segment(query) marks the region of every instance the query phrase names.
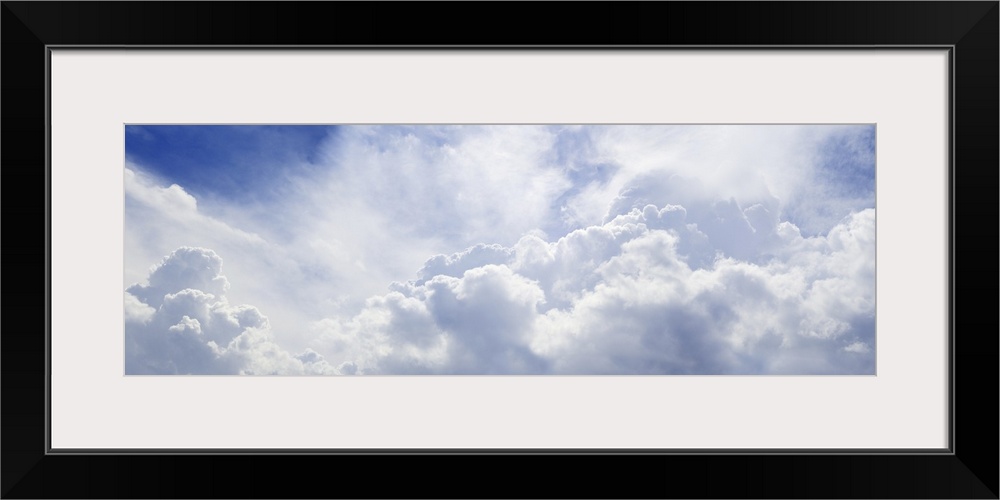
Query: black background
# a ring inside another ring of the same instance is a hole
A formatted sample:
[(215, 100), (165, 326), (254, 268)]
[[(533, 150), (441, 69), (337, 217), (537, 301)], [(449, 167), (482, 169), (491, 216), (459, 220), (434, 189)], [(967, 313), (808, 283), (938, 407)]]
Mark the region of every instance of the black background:
[[(120, 498), (526, 497), (837, 498), (998, 498), (998, 327), (996, 308), (998, 184), (998, 65), (998, 2), (801, 2), (528, 3), (120, 2), (1, 2), (2, 97), (3, 240), (2, 257), (8, 268), (0, 336), (2, 415), (2, 494), (4, 498)], [(814, 45), (954, 45), (953, 268), (954, 454), (880, 455), (867, 453), (634, 455), (508, 453), (471, 456), (454, 454), (249, 455), (219, 454), (45, 454), (46, 284), (48, 280), (45, 82), (46, 45), (90, 45), (467, 45), (773, 45), (807, 47)]]

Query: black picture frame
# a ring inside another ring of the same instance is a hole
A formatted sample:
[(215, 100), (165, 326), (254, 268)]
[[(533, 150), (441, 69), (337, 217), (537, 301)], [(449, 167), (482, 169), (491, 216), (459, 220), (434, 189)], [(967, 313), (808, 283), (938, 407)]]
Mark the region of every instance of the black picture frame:
[[(740, 2), (556, 3), (543, 7), (538, 3), (110, 2), (3, 2), (0, 12), (2, 83), (2, 164), (7, 181), (3, 206), (8, 237), (1, 250), (9, 268), (0, 341), (2, 406), (2, 497), (7, 498), (145, 498), (477, 497), (874, 498), (998, 498), (997, 318), (993, 308), (996, 239), (998, 151), (999, 2)], [(285, 453), (49, 453), (47, 434), (49, 231), (47, 103), (48, 46), (70, 47), (143, 46), (363, 46), (556, 47), (764, 47), (950, 47), (952, 79), (951, 252), (951, 446), (947, 453), (697, 453), (669, 454), (520, 452), (311, 454)], [(385, 480), (361, 481), (371, 471)]]

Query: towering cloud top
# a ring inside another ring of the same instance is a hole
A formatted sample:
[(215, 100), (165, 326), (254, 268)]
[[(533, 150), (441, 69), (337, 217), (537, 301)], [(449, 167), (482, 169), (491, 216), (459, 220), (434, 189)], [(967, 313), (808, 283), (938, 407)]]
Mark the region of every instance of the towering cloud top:
[(223, 295), (229, 288), (228, 280), (221, 274), (222, 260), (213, 250), (201, 248), (181, 247), (165, 257), (151, 272), (146, 285), (136, 284), (128, 288), (125, 295), (126, 343), (126, 374), (274, 374), (337, 373), (321, 356), (311, 350), (295, 358), (273, 343), (268, 320), (257, 308), (247, 305), (231, 306)]

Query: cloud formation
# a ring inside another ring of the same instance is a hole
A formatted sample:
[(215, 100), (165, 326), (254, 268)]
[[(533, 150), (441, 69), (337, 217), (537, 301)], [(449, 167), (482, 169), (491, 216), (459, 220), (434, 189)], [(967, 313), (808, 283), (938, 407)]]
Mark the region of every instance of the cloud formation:
[[(794, 225), (768, 216), (757, 204), (742, 210), (732, 202), (709, 205), (716, 222), (720, 212), (745, 232), (701, 232), (697, 223), (687, 224), (687, 210), (677, 205), (636, 207), (602, 225), (576, 230), (552, 243), (535, 236), (525, 236), (513, 247), (479, 246), (448, 256), (431, 257), (415, 281), (395, 284), (391, 293), (370, 299), (362, 312), (350, 320), (326, 320), (318, 324), (335, 359), (353, 363), (360, 373), (679, 374), (801, 374), (872, 373), (874, 369), (874, 210), (856, 212), (824, 236), (803, 237)], [(687, 256), (680, 251), (689, 237), (714, 253), (711, 263)], [(726, 249), (733, 247), (767, 250), (748, 259), (733, 257)]]
[[(263, 193), (226, 193), (221, 181), (184, 189), (164, 167), (155, 175), (133, 162), (126, 167), (126, 285), (126, 316), (132, 372), (410, 374), (871, 374), (875, 367), (874, 286), (874, 126), (434, 126), (346, 126), (330, 128), (307, 152), (276, 152), (265, 159), (295, 158), (294, 167), (267, 164), (225, 167), (227, 176), (261, 176), (238, 184)], [(268, 318), (251, 306), (232, 306), (229, 301), (267, 305)], [(167, 253), (169, 257), (149, 272), (145, 267)], [(226, 257), (228, 279), (221, 274), (221, 255)], [(254, 157), (226, 154), (221, 156), (254, 162)]]
[(214, 251), (202, 248), (182, 247), (165, 257), (151, 272), (145, 284), (135, 284), (127, 288), (125, 294), (125, 370), (127, 374), (183, 374), (204, 375), (227, 374), (338, 374), (317, 352), (309, 350), (295, 357), (277, 345), (272, 337), (268, 320), (256, 307), (248, 305), (230, 305), (224, 294), (231, 288), (228, 280), (221, 274), (222, 260)]

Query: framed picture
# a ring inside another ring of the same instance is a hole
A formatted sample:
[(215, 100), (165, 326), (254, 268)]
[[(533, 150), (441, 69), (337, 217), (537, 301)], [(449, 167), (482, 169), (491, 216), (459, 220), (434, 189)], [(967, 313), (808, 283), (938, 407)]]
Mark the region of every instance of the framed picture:
[[(37, 311), (45, 325), (7, 325), (4, 355), (4, 496), (301, 497), (313, 488), (260, 473), (247, 483), (220, 480), (247, 467), (331, 467), (355, 475), (379, 465), (400, 481), (339, 485), (329, 496), (445, 496), (459, 490), (425, 482), (424, 463), (483, 483), (482, 496), (897, 497), (997, 498), (996, 436), (994, 391), (997, 340), (983, 312), (956, 302), (984, 290), (956, 277), (973, 255), (997, 240), (965, 229), (993, 216), (997, 165), (997, 3), (671, 3), (579, 8), (579, 13), (622, 33), (606, 40), (589, 30), (551, 31), (555, 19), (511, 9), (493, 18), (523, 26), (528, 46), (483, 26), (455, 28), (453, 37), (411, 22), (459, 13), (468, 6), (290, 3), (116, 3), (4, 2), (4, 164), (15, 185), (45, 185), (44, 235), (30, 251), (16, 239), (6, 250), (45, 269), (45, 280), (8, 300), (10, 311)], [(563, 481), (497, 481), (528, 464), (568, 465), (592, 480), (574, 488)], [(41, 203), (35, 196), (7, 207), (14, 215)], [(694, 31), (691, 19), (713, 19)]]

